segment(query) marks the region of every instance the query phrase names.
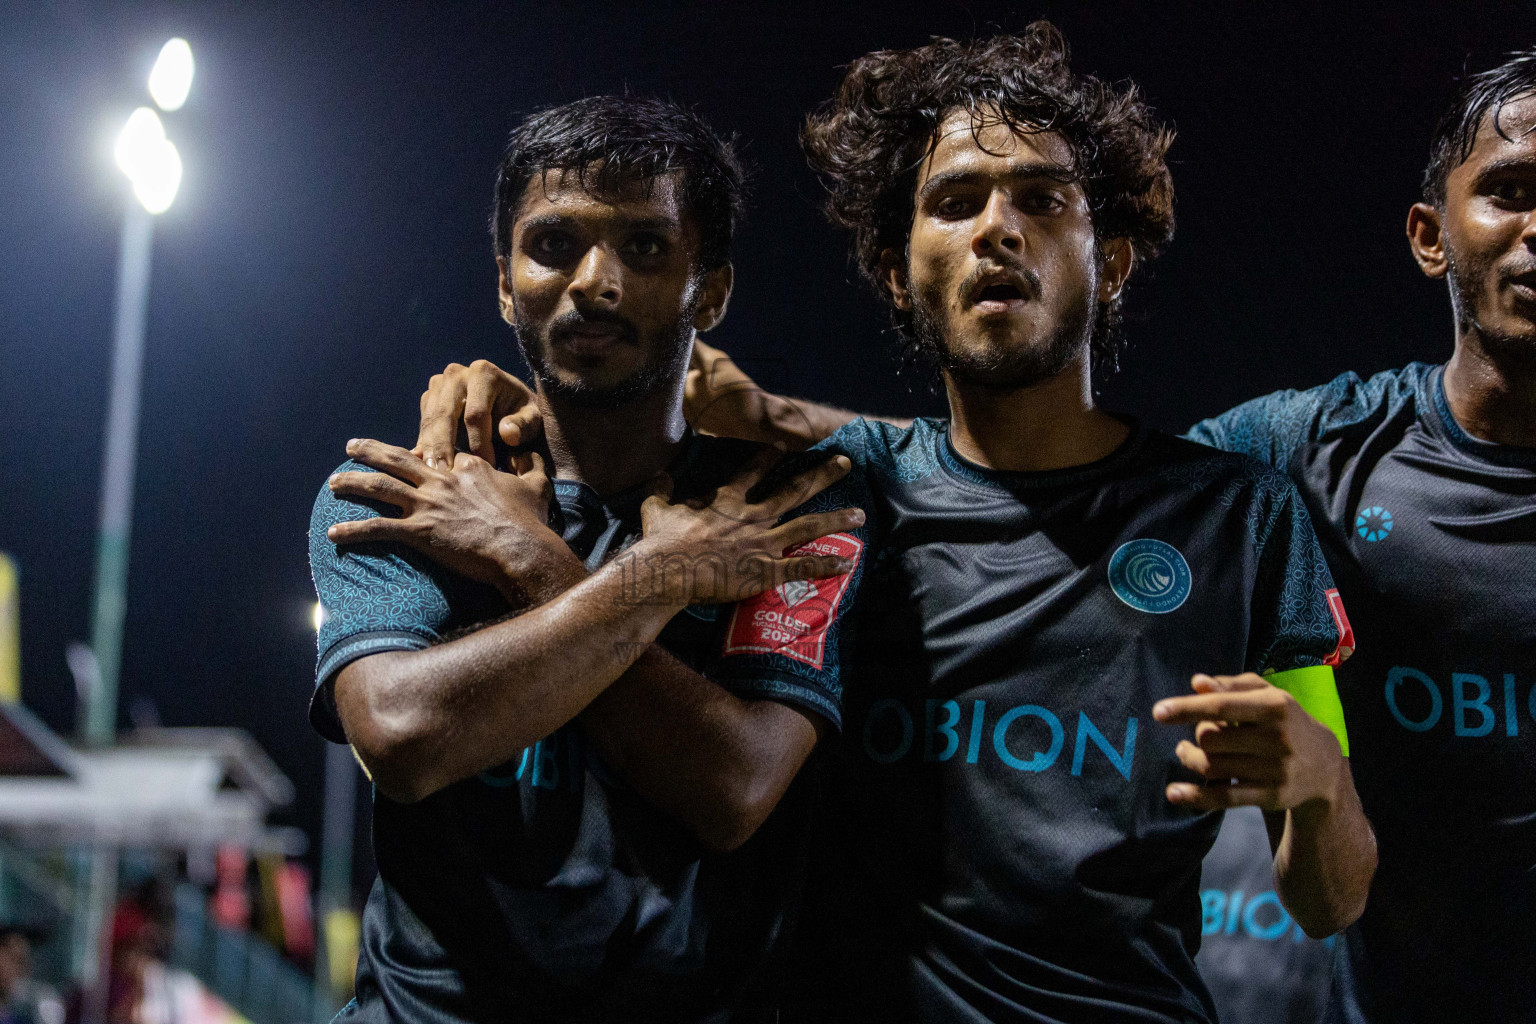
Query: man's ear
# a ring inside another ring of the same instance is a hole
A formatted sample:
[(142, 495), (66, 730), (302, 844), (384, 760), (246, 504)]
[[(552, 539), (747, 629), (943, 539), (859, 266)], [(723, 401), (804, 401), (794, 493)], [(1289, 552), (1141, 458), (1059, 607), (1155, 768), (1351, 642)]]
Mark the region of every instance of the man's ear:
[(911, 301), (905, 261), (896, 250), (887, 248), (880, 254), (880, 265), (879, 278), (885, 284), (897, 308), (904, 311), (911, 310)]
[(1107, 241), (1101, 246), (1102, 260), (1101, 274), (1097, 298), (1098, 303), (1111, 303), (1119, 297), (1134, 266), (1135, 258), (1134, 250), (1129, 239), (1123, 238), (1115, 238)]
[(502, 319), (510, 325), (514, 323), (512, 290), (509, 281), (506, 257), (497, 256), (496, 261), (498, 269), (498, 304)]
[(1438, 279), (1444, 277), (1449, 269), (1449, 261), (1443, 241), (1441, 212), (1432, 205), (1420, 202), (1410, 207), (1406, 230), (1413, 255), (1423, 272), (1429, 277)]
[(699, 302), (693, 320), (693, 328), (699, 332), (707, 332), (719, 324), (725, 317), (734, 279), (733, 267), (730, 263), (726, 263), (705, 273), (702, 280)]

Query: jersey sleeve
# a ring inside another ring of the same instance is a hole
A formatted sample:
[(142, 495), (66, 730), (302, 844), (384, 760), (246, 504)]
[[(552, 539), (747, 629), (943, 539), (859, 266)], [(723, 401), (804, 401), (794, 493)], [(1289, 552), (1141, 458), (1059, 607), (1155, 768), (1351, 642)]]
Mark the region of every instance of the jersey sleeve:
[(1249, 456), (1285, 472), (1293, 454), (1307, 442), (1312, 422), (1320, 408), (1318, 397), (1312, 392), (1285, 390), (1248, 401), (1220, 415), (1197, 423), (1186, 435), (1189, 439), (1220, 449)]
[(1264, 531), (1258, 536), (1259, 552), (1251, 610), (1248, 670), (1264, 674), (1281, 673), (1300, 668), (1337, 664), (1354, 644), (1343, 609), (1310, 518), (1294, 486), (1288, 481), (1273, 481), (1275, 498)]
[(854, 465), (848, 476), (785, 515), (785, 521), (804, 514), (856, 507), (866, 511), (866, 523), (856, 530), (829, 535), (795, 549), (797, 553), (840, 555), (853, 560), (853, 569), (841, 576), (818, 580), (792, 580), (731, 607), (713, 677), (729, 690), (743, 696), (775, 700), (814, 712), (841, 729), (849, 613), (855, 604), (863, 574), (872, 513), (857, 441), (843, 429), (817, 447), (848, 455)]
[[(394, 544), (364, 544), (339, 547), (325, 535), (331, 524), (376, 517), (386, 508), (338, 497), (324, 486), (314, 504), (309, 534), (310, 565), (320, 605), (316, 686), (310, 705), (310, 722), (321, 735), (335, 742), (345, 742), (332, 691), (333, 680), (344, 666), (362, 657), (387, 651), (422, 649), (436, 643), (451, 612), (448, 601), (423, 556)], [(351, 461), (337, 471), (373, 471)]]

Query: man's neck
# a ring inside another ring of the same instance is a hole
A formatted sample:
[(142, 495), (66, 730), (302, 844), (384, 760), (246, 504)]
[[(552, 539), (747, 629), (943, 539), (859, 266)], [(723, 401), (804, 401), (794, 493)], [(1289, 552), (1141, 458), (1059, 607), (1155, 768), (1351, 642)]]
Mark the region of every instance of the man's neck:
[(1127, 438), (1129, 427), (1093, 406), (1087, 354), (1056, 375), (1031, 386), (1005, 390), (958, 380), (946, 372), (945, 381), (951, 412), (951, 438), (959, 454), (978, 465), (1003, 471), (1050, 471), (1086, 464), (1108, 456)]
[(1444, 387), (1451, 412), (1462, 429), (1475, 438), (1504, 445), (1536, 448), (1536, 364), (1516, 366), (1501, 365), (1487, 350), (1478, 331), (1474, 328), (1458, 336), (1455, 352), (1445, 368)]
[(609, 495), (639, 485), (665, 469), (677, 455), (687, 428), (682, 411), (683, 381), (680, 377), (673, 385), (664, 386), (653, 393), (612, 408), (594, 409), (552, 399), (540, 387), (538, 399), (543, 416), (545, 441), (551, 457), (550, 476), (583, 482), (601, 495)]

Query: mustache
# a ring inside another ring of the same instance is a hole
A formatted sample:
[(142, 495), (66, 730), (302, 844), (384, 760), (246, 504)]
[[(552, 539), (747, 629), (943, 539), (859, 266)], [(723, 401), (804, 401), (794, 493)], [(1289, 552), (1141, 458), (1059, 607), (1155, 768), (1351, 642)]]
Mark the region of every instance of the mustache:
[(1016, 275), (1025, 284), (1026, 298), (1037, 299), (1041, 296), (1042, 287), (1040, 279), (1037, 273), (1015, 260), (1001, 260), (993, 258), (979, 263), (960, 285), (959, 293), (962, 297), (971, 295), (983, 278), (1001, 271)]
[(638, 340), (639, 331), (631, 321), (613, 311), (598, 309), (583, 310), (578, 308), (562, 314), (550, 321), (546, 328), (546, 335), (551, 339), (570, 333), (578, 328), (599, 325), (614, 327), (624, 342), (634, 342)]

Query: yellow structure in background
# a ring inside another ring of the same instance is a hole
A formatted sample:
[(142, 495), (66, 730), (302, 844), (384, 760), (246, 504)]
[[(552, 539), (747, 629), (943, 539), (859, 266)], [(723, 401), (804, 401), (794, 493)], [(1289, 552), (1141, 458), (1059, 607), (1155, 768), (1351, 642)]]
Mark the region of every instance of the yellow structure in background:
[(18, 572), (15, 562), (6, 554), (0, 551), (0, 702), (15, 703), (20, 702), (20, 637)]
[(358, 915), (349, 909), (335, 909), (325, 914), (323, 920), (324, 942), (333, 996), (341, 1004), (351, 998), (359, 953), (360, 941), (360, 920)]

